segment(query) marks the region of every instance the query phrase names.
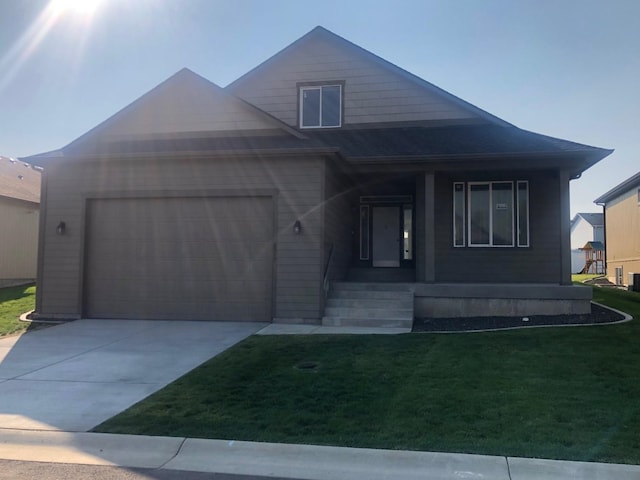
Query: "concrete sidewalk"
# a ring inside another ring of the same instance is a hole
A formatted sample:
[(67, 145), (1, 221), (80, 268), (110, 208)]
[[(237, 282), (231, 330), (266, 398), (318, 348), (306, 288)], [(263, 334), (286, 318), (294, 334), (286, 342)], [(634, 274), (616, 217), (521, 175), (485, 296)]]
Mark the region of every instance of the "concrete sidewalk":
[(86, 433), (73, 433), (0, 429), (0, 458), (10, 460), (114, 466), (246, 475), (314, 480), (375, 480), (408, 479), (451, 480), (470, 479), (503, 480), (569, 480), (577, 479), (600, 480), (640, 480), (640, 466), (560, 461), (462, 454), (419, 452), (231, 441)]

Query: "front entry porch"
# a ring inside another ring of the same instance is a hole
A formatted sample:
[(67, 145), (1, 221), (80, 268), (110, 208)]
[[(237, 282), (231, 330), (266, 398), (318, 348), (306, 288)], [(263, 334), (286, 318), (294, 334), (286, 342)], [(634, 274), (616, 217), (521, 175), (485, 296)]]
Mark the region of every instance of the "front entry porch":
[(354, 227), (353, 262), (352, 267), (380, 269), (413, 269), (415, 265), (415, 225), (416, 221), (415, 184), (416, 180), (413, 175), (389, 179), (386, 183), (361, 185), (357, 199), (357, 218), (352, 219)]
[(395, 327), (411, 328), (414, 318), (459, 318), (495, 316), (524, 317), (539, 315), (564, 315), (587, 314), (591, 312), (591, 291), (590, 287), (540, 284), (432, 284), (409, 282), (361, 282), (348, 281), (333, 283), (330, 288), (322, 324), (328, 326)]

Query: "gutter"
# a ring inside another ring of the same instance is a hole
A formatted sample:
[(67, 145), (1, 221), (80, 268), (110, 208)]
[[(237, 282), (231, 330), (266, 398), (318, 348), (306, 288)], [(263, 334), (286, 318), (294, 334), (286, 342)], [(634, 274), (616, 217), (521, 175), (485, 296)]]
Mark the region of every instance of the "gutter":
[(117, 152), (93, 154), (63, 154), (62, 156), (38, 157), (38, 160), (43, 159), (45, 164), (51, 162), (59, 163), (66, 161), (73, 161), (82, 160), (86, 161), (97, 160), (117, 160), (140, 159), (173, 159), (177, 157), (186, 158), (217, 158), (222, 157), (226, 158), (233, 157), (262, 156), (269, 157), (276, 156), (280, 157), (307, 154), (330, 155), (339, 153), (339, 149), (332, 147), (313, 147), (309, 148), (287, 148), (265, 149), (259, 150), (253, 149), (208, 151), (210, 150), (188, 151), (154, 152)]

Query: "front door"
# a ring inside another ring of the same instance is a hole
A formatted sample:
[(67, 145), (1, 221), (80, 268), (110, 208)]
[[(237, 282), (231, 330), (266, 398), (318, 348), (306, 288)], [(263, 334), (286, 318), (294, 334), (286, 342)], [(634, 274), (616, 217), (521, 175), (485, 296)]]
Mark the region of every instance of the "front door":
[(400, 267), (400, 213), (401, 211), (399, 206), (373, 206), (372, 211), (372, 267)]

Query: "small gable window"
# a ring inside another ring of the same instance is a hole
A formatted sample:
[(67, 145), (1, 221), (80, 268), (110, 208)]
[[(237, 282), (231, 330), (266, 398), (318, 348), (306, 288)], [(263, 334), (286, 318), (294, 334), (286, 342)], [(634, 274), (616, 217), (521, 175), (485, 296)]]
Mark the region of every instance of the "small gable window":
[(323, 85), (321, 86), (308, 86), (300, 87), (300, 124), (301, 128), (322, 128), (341, 127), (342, 95), (342, 85)]

